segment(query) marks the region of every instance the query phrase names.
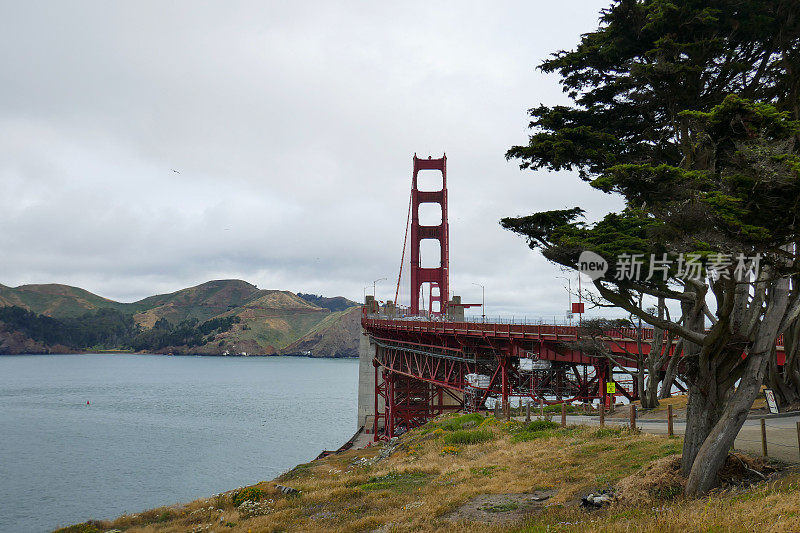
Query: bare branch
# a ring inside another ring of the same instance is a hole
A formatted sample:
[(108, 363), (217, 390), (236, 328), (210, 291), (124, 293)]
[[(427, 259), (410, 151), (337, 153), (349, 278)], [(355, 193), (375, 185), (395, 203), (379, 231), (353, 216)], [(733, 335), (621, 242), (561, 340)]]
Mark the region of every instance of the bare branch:
[(594, 284), (600, 294), (607, 300), (615, 304), (648, 323), (674, 333), (694, 343), (702, 346), (705, 342), (707, 335), (690, 330), (674, 322), (659, 318), (644, 311), (622, 296), (602, 285), (599, 280), (595, 280)]

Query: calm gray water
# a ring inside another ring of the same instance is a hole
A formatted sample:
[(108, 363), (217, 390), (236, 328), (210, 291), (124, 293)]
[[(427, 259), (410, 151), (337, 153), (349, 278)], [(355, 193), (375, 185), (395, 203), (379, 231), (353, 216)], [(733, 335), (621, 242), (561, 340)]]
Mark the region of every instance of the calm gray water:
[(93, 518), (112, 518), (120, 514), (190, 500), (271, 478), (299, 463), (313, 459), (322, 449), (336, 449), (355, 432), (358, 361), (278, 357), (254, 358), (103, 355), (0, 356), (0, 532), (40, 532)]

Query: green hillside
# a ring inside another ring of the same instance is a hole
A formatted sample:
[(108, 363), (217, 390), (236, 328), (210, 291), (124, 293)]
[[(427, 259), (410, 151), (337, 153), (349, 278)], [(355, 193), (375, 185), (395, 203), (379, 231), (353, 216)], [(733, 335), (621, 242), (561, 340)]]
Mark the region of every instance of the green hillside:
[(57, 284), (31, 284), (13, 288), (0, 285), (0, 306), (17, 306), (37, 313), (56, 318), (62, 318), (75, 317), (100, 308), (111, 308), (126, 312), (133, 312), (135, 304), (126, 304), (107, 299), (80, 288)]
[[(312, 332), (322, 323), (326, 329), (344, 317), (341, 312), (332, 313), (330, 309), (316, 305), (289, 291), (262, 290), (242, 280), (215, 280), (171, 293), (152, 296), (132, 303), (121, 303), (91, 293), (79, 288), (56, 284), (38, 285), (25, 285), (13, 288), (0, 285), (0, 307), (18, 307), (38, 314), (60, 319), (78, 318), (100, 309), (113, 309), (132, 316), (135, 323), (144, 330), (152, 329), (159, 320), (165, 320), (174, 326), (195, 321), (202, 323), (213, 319), (235, 317), (240, 320), (229, 329), (212, 338), (205, 338), (202, 345), (170, 347), (164, 350), (175, 353), (236, 354), (243, 352), (250, 354), (275, 354)], [(320, 303), (339, 305), (350, 300), (340, 297), (326, 298), (316, 297)], [(354, 335), (350, 343), (357, 346), (358, 338)]]
[(303, 336), (284, 348), (281, 353), (295, 355), (309, 355), (315, 357), (358, 357), (359, 338), (361, 333), (360, 319), (361, 313), (361, 307), (352, 307), (331, 314), (312, 328)]

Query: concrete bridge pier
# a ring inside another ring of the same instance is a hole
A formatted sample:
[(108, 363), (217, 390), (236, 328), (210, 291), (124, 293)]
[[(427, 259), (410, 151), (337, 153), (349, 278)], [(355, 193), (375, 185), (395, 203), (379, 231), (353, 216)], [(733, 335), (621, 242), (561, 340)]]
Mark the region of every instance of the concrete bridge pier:
[[(380, 371), (376, 372), (376, 368), (373, 363), (376, 355), (376, 345), (370, 341), (370, 337), (362, 330), (359, 347), (359, 375), (357, 421), (357, 427), (363, 427), (366, 433), (372, 434), (375, 426), (375, 412), (385, 412), (385, 406), (383, 398), (376, 395), (376, 375), (379, 384), (384, 383)], [(379, 420), (379, 430), (383, 430), (382, 421)]]

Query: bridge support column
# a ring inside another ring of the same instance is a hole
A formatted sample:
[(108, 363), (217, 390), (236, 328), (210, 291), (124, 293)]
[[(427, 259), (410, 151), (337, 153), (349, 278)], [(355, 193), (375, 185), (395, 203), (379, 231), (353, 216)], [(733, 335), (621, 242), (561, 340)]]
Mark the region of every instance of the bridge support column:
[(359, 374), (357, 420), (357, 428), (364, 427), (366, 431), (372, 431), (375, 425), (375, 415), (378, 411), (378, 407), (376, 407), (377, 398), (375, 392), (379, 377), (375, 372), (374, 362), (375, 362), (377, 346), (371, 342), (369, 336), (365, 334), (362, 329), (362, 334), (359, 341)]

